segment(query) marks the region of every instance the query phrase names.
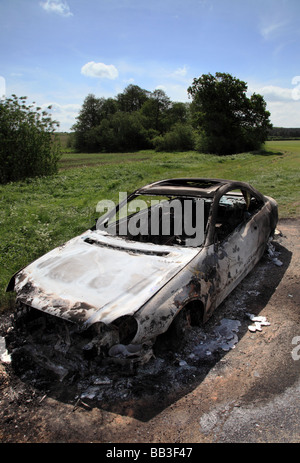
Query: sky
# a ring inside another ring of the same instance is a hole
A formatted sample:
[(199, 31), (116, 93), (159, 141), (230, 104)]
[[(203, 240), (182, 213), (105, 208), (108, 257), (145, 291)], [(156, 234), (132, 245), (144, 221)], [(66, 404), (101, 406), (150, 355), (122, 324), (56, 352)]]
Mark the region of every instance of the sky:
[(274, 126), (287, 127), (300, 127), (300, 0), (0, 0), (0, 98), (14, 94), (28, 97), (28, 104), (34, 102), (42, 108), (52, 105), (52, 118), (60, 122), (60, 131), (70, 131), (88, 94), (106, 98), (115, 97), (131, 83), (152, 92), (156, 89), (162, 89), (172, 101), (189, 102), (187, 88), (202, 74), (224, 72), (248, 83), (248, 97), (255, 92), (264, 96)]

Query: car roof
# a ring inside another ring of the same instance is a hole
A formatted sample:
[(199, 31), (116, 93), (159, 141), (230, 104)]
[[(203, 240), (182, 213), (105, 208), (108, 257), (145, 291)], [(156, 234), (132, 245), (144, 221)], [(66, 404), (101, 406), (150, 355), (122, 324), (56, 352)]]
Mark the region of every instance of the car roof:
[[(135, 191), (136, 194), (170, 195), (195, 196), (212, 198), (220, 187), (226, 185), (234, 187), (237, 183), (236, 181), (222, 179), (204, 178), (176, 178), (172, 179), (168, 179), (155, 182), (147, 185)], [(238, 182), (240, 186), (249, 187), (246, 183)]]

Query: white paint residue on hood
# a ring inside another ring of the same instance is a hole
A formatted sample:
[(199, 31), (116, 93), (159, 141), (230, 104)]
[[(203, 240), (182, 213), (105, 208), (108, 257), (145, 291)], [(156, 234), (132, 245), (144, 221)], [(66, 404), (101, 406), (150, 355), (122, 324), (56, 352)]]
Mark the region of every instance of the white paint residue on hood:
[[(85, 325), (99, 321), (110, 323), (115, 319), (123, 315), (131, 315), (137, 310), (176, 274), (198, 253), (200, 249), (173, 247), (127, 241), (118, 237), (113, 237), (99, 231), (89, 232), (71, 240), (63, 246), (55, 249), (37, 260), (24, 269), (22, 276), (27, 275), (19, 284), (17, 279), (16, 292), (21, 291), (23, 286), (30, 281), (37, 290), (32, 300), (32, 306), (57, 315), (58, 300), (68, 301), (69, 308), (82, 303), (92, 307), (85, 314)], [(71, 309), (59, 312), (61, 316), (72, 320)]]

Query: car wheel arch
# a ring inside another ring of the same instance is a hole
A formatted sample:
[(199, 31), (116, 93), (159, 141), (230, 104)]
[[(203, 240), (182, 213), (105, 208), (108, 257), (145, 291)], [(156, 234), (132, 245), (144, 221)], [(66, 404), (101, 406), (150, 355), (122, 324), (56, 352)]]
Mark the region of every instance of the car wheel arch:
[(174, 322), (177, 316), (185, 314), (186, 316), (190, 317), (190, 322), (192, 326), (197, 325), (203, 323), (204, 319), (205, 309), (204, 304), (202, 300), (198, 298), (193, 298), (189, 300), (188, 300), (177, 313), (175, 317), (174, 318), (172, 323)]
[(187, 339), (186, 332), (196, 325), (198, 326), (202, 324), (204, 320), (205, 308), (203, 302), (197, 298), (193, 298), (186, 302), (176, 313), (166, 331), (159, 335), (157, 337), (155, 344), (155, 352), (157, 353), (162, 350), (178, 349)]

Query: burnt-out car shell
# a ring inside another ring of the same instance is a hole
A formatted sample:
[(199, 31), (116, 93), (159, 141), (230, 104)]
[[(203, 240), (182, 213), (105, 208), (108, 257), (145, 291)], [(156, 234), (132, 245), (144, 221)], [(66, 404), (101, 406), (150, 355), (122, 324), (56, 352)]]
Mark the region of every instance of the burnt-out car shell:
[(197, 246), (187, 246), (181, 238), (169, 237), (168, 241), (159, 238), (123, 236), (108, 233), (107, 219), (113, 212), (98, 220), (98, 225), (46, 254), (15, 274), (8, 285), (8, 290), (15, 290), (18, 306), (31, 308), (70, 323), (80, 332), (94, 328), (92, 344), (97, 346), (98, 352), (123, 344), (140, 346), (165, 333), (181, 311), (187, 307), (193, 307), (193, 311), (198, 313), (198, 320), (205, 322), (224, 299), (253, 268), (263, 255), (267, 244), (275, 229), (278, 218), (277, 204), (275, 200), (260, 193), (247, 183), (220, 179), (181, 178), (158, 181), (140, 188), (126, 197), (126, 202), (140, 195), (199, 200), (204, 201), (204, 234), (202, 242)]

